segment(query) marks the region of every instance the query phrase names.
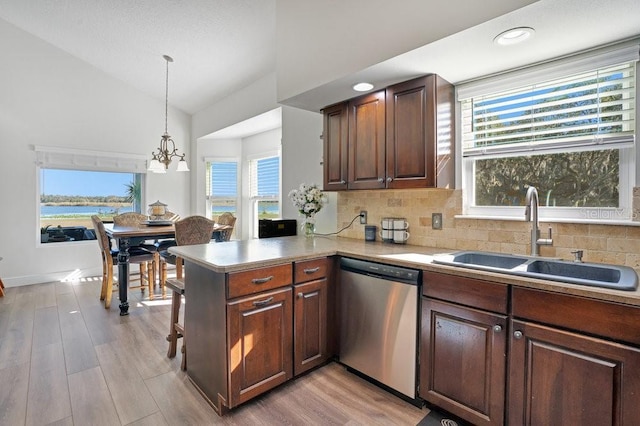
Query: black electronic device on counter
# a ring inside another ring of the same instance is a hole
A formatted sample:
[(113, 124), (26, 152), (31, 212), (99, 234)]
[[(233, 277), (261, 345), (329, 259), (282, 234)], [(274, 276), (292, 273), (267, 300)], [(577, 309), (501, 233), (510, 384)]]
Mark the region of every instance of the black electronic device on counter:
[(287, 236), (293, 236), (297, 235), (297, 221), (294, 219), (279, 219), (275, 220), (267, 219), (259, 219), (259, 238), (267, 238)]

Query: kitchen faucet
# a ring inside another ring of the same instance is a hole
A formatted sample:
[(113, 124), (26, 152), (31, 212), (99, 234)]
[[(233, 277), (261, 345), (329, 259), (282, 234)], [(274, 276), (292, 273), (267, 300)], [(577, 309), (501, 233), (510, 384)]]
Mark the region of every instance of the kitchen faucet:
[(526, 203), (525, 214), (525, 221), (532, 221), (531, 238), (531, 256), (539, 256), (539, 245), (551, 245), (553, 244), (551, 227), (549, 227), (549, 233), (548, 238), (544, 239), (539, 238), (540, 230), (539, 232), (538, 211), (538, 206), (539, 202), (537, 189), (533, 186), (529, 186), (526, 196), (525, 205)]

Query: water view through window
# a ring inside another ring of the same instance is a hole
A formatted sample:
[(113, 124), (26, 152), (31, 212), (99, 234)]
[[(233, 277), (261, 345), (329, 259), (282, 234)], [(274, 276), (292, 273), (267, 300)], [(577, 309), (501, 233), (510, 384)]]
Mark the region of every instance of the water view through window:
[(92, 228), (91, 215), (98, 215), (101, 219), (109, 221), (117, 214), (134, 211), (140, 211), (141, 184), (142, 174), (130, 173), (50, 169), (40, 169), (40, 223), (41, 243), (95, 239)]

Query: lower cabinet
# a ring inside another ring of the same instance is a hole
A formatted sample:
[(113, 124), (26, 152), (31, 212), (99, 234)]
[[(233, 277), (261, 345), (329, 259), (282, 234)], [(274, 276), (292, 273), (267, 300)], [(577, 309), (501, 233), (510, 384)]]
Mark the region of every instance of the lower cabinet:
[(327, 347), (327, 279), (323, 278), (294, 286), (295, 307), (294, 314), (294, 375), (298, 375), (325, 362), (328, 358)]
[(505, 316), (429, 299), (422, 298), (422, 322), (420, 384), (420, 397), (476, 425), (503, 425), (506, 362), (507, 320)]
[(189, 272), (186, 276), (187, 302), (185, 306), (185, 325), (188, 329), (189, 337), (186, 342), (189, 361), (187, 373), (191, 381), (206, 398), (219, 415), (223, 415), (228, 409), (236, 407), (302, 373), (327, 361), (331, 353), (327, 337), (333, 333), (327, 309), (328, 301), (335, 299), (329, 292), (333, 262), (326, 258), (320, 258), (228, 273), (218, 273), (191, 262), (187, 261)]
[(292, 326), (292, 291), (289, 287), (233, 301), (227, 303), (228, 337), (228, 353), (230, 381), (229, 405), (232, 407), (242, 403), (288, 380), (293, 377), (292, 348), (293, 339)]
[[(640, 314), (637, 308), (601, 301), (524, 289), (513, 289), (513, 315), (529, 318), (513, 319), (510, 345), (508, 407), (508, 418), (511, 425), (565, 424), (570, 425), (631, 425), (640, 424), (640, 349), (627, 344), (606, 340), (612, 338), (627, 340), (637, 346), (640, 342)], [(601, 333), (604, 329), (608, 338), (591, 336), (585, 333)]]
[(423, 290), (420, 347), (420, 376), (419, 393), (420, 397), (476, 425), (504, 425), (504, 415), (508, 319), (507, 312), (508, 288), (504, 285), (463, 277), (425, 271), (423, 275)]

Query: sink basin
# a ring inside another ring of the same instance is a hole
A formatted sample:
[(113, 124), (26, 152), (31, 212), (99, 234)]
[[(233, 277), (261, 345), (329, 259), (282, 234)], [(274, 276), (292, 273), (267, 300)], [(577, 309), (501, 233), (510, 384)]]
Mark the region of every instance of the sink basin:
[(523, 256), (477, 251), (463, 251), (447, 255), (436, 255), (433, 259), (434, 263), (478, 269), (521, 276), (557, 281), (566, 283), (616, 289), (617, 290), (634, 291), (638, 285), (638, 277), (636, 272), (631, 268), (625, 266), (591, 263), (578, 263), (546, 258)]
[(484, 252), (477, 252), (467, 251), (454, 254), (449, 261), (450, 263), (463, 264), (461, 265), (503, 269), (511, 269), (523, 264), (529, 260), (527, 257), (521, 257), (513, 255)]

